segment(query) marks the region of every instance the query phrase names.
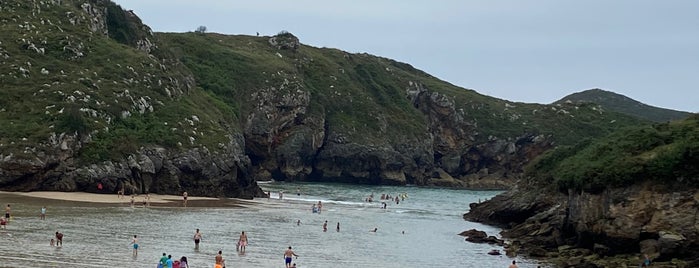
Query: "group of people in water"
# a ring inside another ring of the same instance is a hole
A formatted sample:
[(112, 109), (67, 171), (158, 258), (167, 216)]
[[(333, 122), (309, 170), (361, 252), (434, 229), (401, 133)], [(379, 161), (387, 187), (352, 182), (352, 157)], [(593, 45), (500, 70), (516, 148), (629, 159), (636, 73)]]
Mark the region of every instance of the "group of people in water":
[[(394, 197), (389, 194), (383, 194), (380, 196), (380, 200), (385, 204), (384, 201), (389, 201), (394, 202), (398, 204), (402, 201), (403, 201), (408, 197), (407, 193), (401, 193)], [(374, 201), (374, 194), (372, 193), (367, 197), (365, 198), (365, 202), (370, 202), (370, 203)]]
[[(5, 215), (0, 218), (0, 229), (6, 230), (12, 218), (12, 211), (11, 204), (7, 204), (5, 208)], [(49, 239), (49, 245), (53, 247), (54, 246), (62, 247), (63, 238), (63, 233), (56, 231), (53, 237)], [(45, 205), (40, 209), (39, 218), (41, 220), (45, 220), (46, 218), (47, 209)]]

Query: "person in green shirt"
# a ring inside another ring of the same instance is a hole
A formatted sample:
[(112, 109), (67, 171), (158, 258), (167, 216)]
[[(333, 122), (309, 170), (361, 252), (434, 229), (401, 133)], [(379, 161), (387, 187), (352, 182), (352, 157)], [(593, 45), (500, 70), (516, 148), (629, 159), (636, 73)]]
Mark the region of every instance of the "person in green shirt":
[(166, 265), (168, 258), (166, 254), (167, 253), (163, 253), (162, 257), (160, 259), (160, 266), (162, 267), (166, 267)]

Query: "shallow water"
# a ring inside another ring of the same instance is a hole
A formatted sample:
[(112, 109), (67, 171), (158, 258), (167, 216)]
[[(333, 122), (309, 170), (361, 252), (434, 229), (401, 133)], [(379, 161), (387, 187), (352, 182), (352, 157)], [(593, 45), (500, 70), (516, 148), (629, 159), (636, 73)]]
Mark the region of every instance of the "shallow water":
[[(0, 205), (12, 204), (14, 218), (6, 230), (0, 230), (0, 267), (155, 267), (163, 251), (177, 258), (187, 256), (191, 267), (213, 267), (213, 260), (217, 250), (222, 250), (228, 267), (284, 267), (283, 252), (290, 245), (300, 257), (294, 261), (301, 267), (506, 267), (513, 260), (504, 256), (492, 256), (485, 254), (492, 249), (502, 249), (495, 246), (469, 243), (456, 234), (474, 228), (485, 231), (490, 235), (497, 235), (499, 228), (463, 221), (462, 216), (468, 209), (468, 204), (492, 197), (499, 192), (458, 190), (411, 187), (363, 186), (340, 184), (316, 184), (270, 183), (261, 185), (264, 190), (272, 192), (273, 198), (259, 198), (251, 202), (244, 202), (243, 208), (189, 208), (173, 207), (130, 208), (124, 205), (98, 205), (19, 197), (12, 195), (0, 195)], [(408, 198), (399, 204), (387, 201), (387, 209), (381, 209), (381, 193), (391, 194), (408, 193)], [(247, 232), (250, 243), (246, 253), (236, 253), (235, 244), (241, 231)], [(49, 247), (49, 241), (57, 230), (65, 233), (64, 245), (60, 247)], [(192, 237), (196, 228), (202, 229), (203, 237), (199, 250), (195, 250)], [(138, 235), (140, 247), (136, 258), (132, 258), (130, 242), (133, 235)], [(536, 261), (518, 258), (519, 267), (537, 267)], [(323, 203), (322, 214), (311, 213), (311, 205), (319, 201)], [(47, 220), (40, 220), (38, 216), (42, 204), (48, 207)], [(363, 199), (374, 192), (374, 203), (366, 203)], [(328, 220), (328, 232), (323, 232), (322, 223)], [(284, 199), (278, 199), (279, 190), (284, 190)], [(339, 221), (341, 229), (337, 233), (336, 226)], [(369, 232), (378, 227), (378, 232)]]

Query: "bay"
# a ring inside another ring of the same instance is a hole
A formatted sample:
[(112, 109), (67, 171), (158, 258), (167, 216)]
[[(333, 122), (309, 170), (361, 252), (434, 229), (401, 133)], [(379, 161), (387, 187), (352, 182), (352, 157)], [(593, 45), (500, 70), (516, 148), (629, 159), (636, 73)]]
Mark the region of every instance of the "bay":
[[(534, 260), (487, 255), (488, 251), (501, 248), (491, 245), (467, 243), (457, 233), (475, 228), (496, 236), (501, 229), (463, 220), (462, 216), (469, 208), (469, 203), (482, 201), (496, 195), (498, 191), (477, 191), (397, 186), (375, 186), (319, 183), (294, 183), (275, 182), (261, 184), (262, 189), (272, 193), (272, 198), (257, 198), (251, 201), (241, 201), (239, 206), (217, 207), (164, 207), (132, 208), (126, 205), (80, 203), (21, 197), (14, 195), (0, 195), (0, 205), (12, 204), (14, 217), (7, 230), (0, 230), (0, 261), (2, 267), (155, 267), (163, 252), (177, 259), (186, 255), (191, 267), (213, 267), (215, 254), (221, 249), (228, 267), (284, 267), (283, 252), (290, 245), (300, 257), (293, 260), (300, 267), (506, 267), (515, 259), (521, 267), (547, 267)], [(245, 231), (249, 239), (249, 245), (245, 253), (237, 252), (235, 244), (241, 231)], [(382, 209), (381, 193), (396, 196), (407, 193), (407, 198), (398, 203), (386, 201), (387, 209)], [(64, 246), (51, 248), (49, 241), (57, 230), (64, 233)], [(133, 235), (138, 235), (140, 247), (136, 258), (132, 257), (130, 242)], [(199, 249), (195, 250), (192, 236), (198, 227), (204, 235)], [(47, 220), (40, 220), (38, 216), (41, 206), (48, 206)], [(311, 206), (319, 201), (323, 204), (322, 213), (312, 213)], [(364, 202), (373, 192), (374, 202)], [(328, 230), (324, 232), (322, 226), (328, 220)], [(280, 190), (284, 193), (282, 200), (278, 197)], [(340, 231), (335, 230), (340, 222)]]

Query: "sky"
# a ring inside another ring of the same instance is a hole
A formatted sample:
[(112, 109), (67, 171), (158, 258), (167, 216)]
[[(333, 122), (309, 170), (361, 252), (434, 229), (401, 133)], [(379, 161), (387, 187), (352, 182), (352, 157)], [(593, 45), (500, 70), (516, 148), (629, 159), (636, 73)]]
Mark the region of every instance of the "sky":
[(230, 0), (115, 0), (125, 9), (132, 10), (156, 32), (192, 32), (199, 26), (206, 26), (208, 32), (253, 35), (273, 35), (283, 30), (293, 33), (306, 45), (335, 48), (354, 53), (367, 53), (405, 62), (434, 76), (458, 86), (475, 90), (483, 94), (515, 102), (550, 103), (572, 93), (594, 88), (609, 90), (653, 106), (699, 113), (699, 0), (584, 0), (359, 0), (334, 1), (324, 0), (258, 0), (252, 1)]

